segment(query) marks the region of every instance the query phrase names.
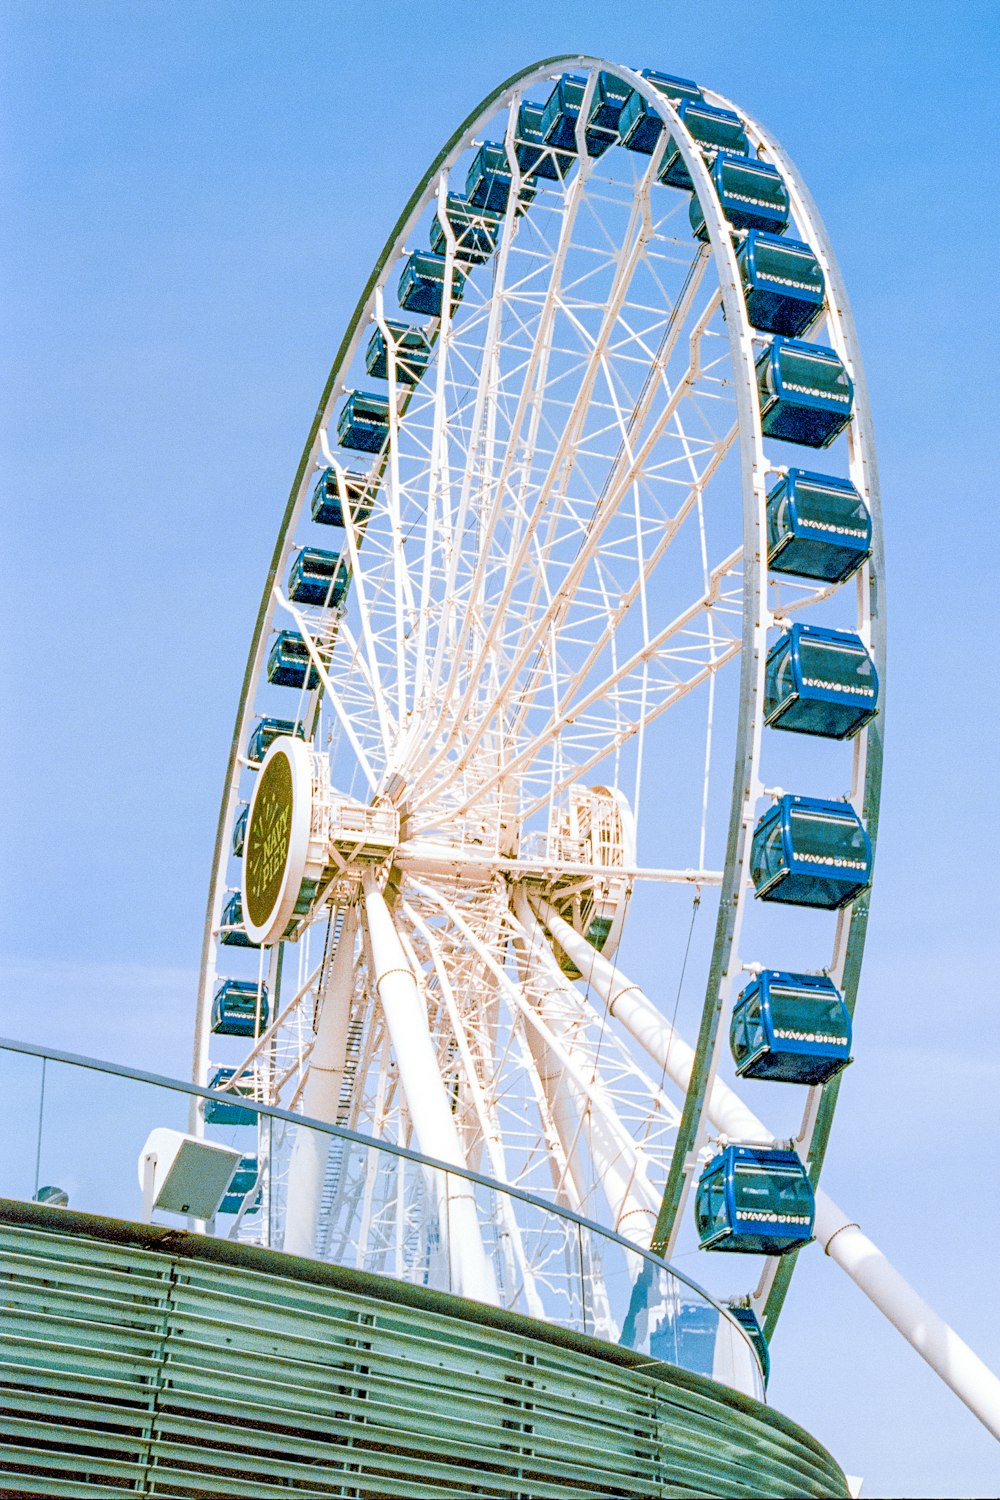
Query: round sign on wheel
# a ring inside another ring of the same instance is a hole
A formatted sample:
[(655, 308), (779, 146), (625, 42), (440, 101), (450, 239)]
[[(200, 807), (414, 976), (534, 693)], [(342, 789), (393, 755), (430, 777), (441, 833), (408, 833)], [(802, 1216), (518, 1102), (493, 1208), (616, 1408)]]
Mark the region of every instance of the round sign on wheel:
[(263, 762), (250, 807), (243, 864), (242, 897), (245, 929), (252, 942), (269, 945), (281, 939), (298, 901), (307, 862), (312, 805), (312, 769), (310, 753), (301, 740), (283, 735), (272, 743)]

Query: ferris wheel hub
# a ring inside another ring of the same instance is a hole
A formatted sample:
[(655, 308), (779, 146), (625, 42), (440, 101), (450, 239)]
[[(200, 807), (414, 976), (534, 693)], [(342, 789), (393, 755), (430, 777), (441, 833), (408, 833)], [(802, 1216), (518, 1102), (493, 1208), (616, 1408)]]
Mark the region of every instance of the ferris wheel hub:
[(262, 762), (248, 816), (242, 875), (242, 897), (245, 927), (251, 941), (265, 946), (296, 937), (302, 921), (311, 916), (319, 906), (356, 895), (365, 869), (390, 858), (399, 841), (399, 812), (388, 803), (361, 804), (337, 792), (331, 785), (328, 758), (294, 736), (275, 738)]
[[(636, 851), (635, 824), (629, 801), (617, 787), (571, 785), (567, 806), (553, 809), (549, 832), (550, 852), (566, 870), (574, 863), (604, 868), (607, 876), (565, 874), (547, 893), (556, 911), (598, 951), (610, 957), (620, 942), (632, 883), (623, 872), (635, 865)], [(573, 979), (582, 973), (564, 949), (557, 950), (561, 969)]]

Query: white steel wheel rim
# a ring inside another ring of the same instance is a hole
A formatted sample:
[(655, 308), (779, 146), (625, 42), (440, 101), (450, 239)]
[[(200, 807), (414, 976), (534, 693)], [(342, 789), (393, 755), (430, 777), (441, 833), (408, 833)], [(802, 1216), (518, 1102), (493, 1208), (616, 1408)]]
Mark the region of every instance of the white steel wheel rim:
[[(687, 1131), (682, 1173), (675, 1167), (671, 1180), (673, 1187), (672, 1221), (663, 1240), (666, 1248), (674, 1247), (686, 1187), (690, 1183), (693, 1157), (710, 1133), (705, 1111), (705, 1087), (716, 1065), (721, 1020), (730, 1004), (742, 966), (739, 950), (741, 903), (737, 898), (748, 886), (745, 872), (754, 812), (763, 792), (758, 767), (761, 747), (761, 714), (759, 714), (766, 629), (773, 623), (758, 559), (766, 555), (764, 507), (770, 465), (761, 433), (753, 378), (754, 334), (747, 323), (733, 246), (709, 181), (705, 162), (681, 126), (672, 105), (633, 72), (590, 58), (568, 57), (529, 70), (506, 85), (466, 122), (437, 160), (399, 222), (362, 298), (336, 364), (318, 418), (306, 450), (280, 536), (264, 599), (245, 682), (224, 797), (206, 934), (198, 1037), (196, 1041), (196, 1080), (206, 1082), (208, 1056), (208, 1008), (219, 963), (217, 945), (221, 910), (227, 887), (226, 852), (240, 797), (241, 780), (246, 785), (246, 767), (239, 764), (254, 721), (255, 693), (262, 681), (274, 623), (283, 628), (309, 629), (308, 611), (289, 610), (282, 594), (271, 585), (276, 581), (280, 591), (294, 547), (303, 539), (303, 517), (308, 514), (308, 496), (319, 469), (338, 465), (353, 468), (356, 455), (336, 451), (335, 423), (345, 390), (340, 385), (350, 370), (355, 373), (347, 380), (363, 389), (375, 388), (375, 382), (357, 379), (358, 356), (375, 325), (386, 332), (386, 318), (398, 316), (391, 296), (402, 262), (397, 249), (419, 243), (418, 226), (432, 203), (444, 204), (447, 171), (457, 162), (464, 168), (472, 139), (482, 139), (482, 122), (520, 97), (528, 97), (539, 83), (551, 83), (563, 69), (587, 72), (591, 86), (601, 68), (626, 79), (666, 121), (664, 137), (672, 131), (706, 212), (710, 249), (699, 253), (690, 238), (687, 241), (688, 266), (694, 275), (701, 260), (701, 275), (717, 278), (716, 349), (724, 348), (715, 366), (698, 352), (697, 374), (691, 388), (705, 400), (714, 368), (725, 368), (731, 428), (716, 470), (737, 466), (742, 497), (741, 518), (735, 521), (735, 545), (724, 556), (704, 552), (701, 557), (702, 593), (711, 599), (711, 607), (695, 611), (709, 643), (701, 648), (713, 666), (703, 680), (714, 684), (721, 668), (718, 658), (742, 658), (739, 706), (735, 717), (735, 786), (728, 802), (728, 847), (717, 862), (714, 886), (721, 889), (723, 902), (708, 968), (706, 1016), (714, 1009), (716, 1026), (710, 1027), (680, 1124)], [(419, 509), (405, 508), (415, 492), (415, 480), (406, 475), (408, 463), (411, 471), (417, 471), (417, 447), (407, 449), (407, 437), (417, 430), (416, 418), (424, 412), (426, 464), (433, 488), (435, 464), (440, 475), (445, 433), (451, 443), (463, 409), (449, 385), (439, 350), (446, 345), (455, 368), (464, 357), (476, 375), (475, 361), (468, 361), (474, 345), (468, 334), (476, 318), (488, 330), (485, 341), (495, 362), (514, 346), (498, 336), (489, 341), (490, 320), (498, 324), (501, 298), (482, 298), (478, 304), (473, 303), (477, 284), (498, 273), (512, 278), (504, 286), (513, 285), (522, 246), (542, 218), (537, 199), (517, 221), (510, 212), (504, 218), (500, 245), (492, 265), (475, 270), (469, 279), (469, 290), (452, 319), (444, 317), (434, 365), (417, 388), (402, 419), (394, 409), (390, 418), (390, 446), (381, 494), (383, 509), (376, 508), (361, 547), (358, 531), (346, 528), (344, 549), (352, 570), (348, 611), (337, 630), (336, 644), (327, 660), (322, 625), (313, 624), (314, 656), (323, 679), (317, 693), (288, 694), (299, 701), (286, 717), (297, 717), (308, 735), (327, 724), (327, 704), (337, 703), (334, 713), (340, 739), (333, 752), (334, 780), (345, 764), (343, 746), (348, 748), (358, 772), (353, 792), (365, 799), (379, 794), (397, 800), (404, 811), (404, 843), (415, 847), (422, 838), (427, 844), (453, 838), (457, 818), (473, 809), (467, 798), (449, 807), (440, 796), (462, 778), (442, 747), (440, 731), (452, 712), (452, 728), (460, 736), (468, 728), (470, 707), (477, 705), (476, 691), (462, 691), (456, 698), (450, 691), (440, 692), (443, 674), (447, 684), (462, 681), (455, 671), (456, 656), (448, 672), (446, 631), (432, 638), (427, 612), (432, 606), (440, 611), (448, 598), (457, 598), (456, 585), (462, 580), (456, 560), (468, 554), (452, 546), (450, 566), (441, 565), (437, 595), (427, 589), (418, 593), (429, 567), (411, 569), (402, 559), (414, 533), (406, 530), (407, 520), (419, 520)], [(569, 1180), (573, 1177), (565, 1150), (559, 1172), (554, 1174), (556, 1194), (572, 1207), (606, 1220), (609, 1216), (623, 1232), (647, 1241), (658, 1200), (660, 1183), (666, 1174), (670, 1138), (677, 1127), (679, 1101), (671, 1103), (665, 1097), (656, 1077), (637, 1065), (635, 1055), (617, 1041), (607, 1041), (612, 1032), (596, 1014), (577, 1022), (584, 1032), (588, 1023), (598, 1037), (597, 1043), (578, 1041), (573, 1088), (586, 1109), (598, 1110), (593, 1091), (587, 1092), (588, 1067), (596, 1074), (598, 1052), (619, 1048), (612, 1071), (621, 1070), (637, 1086), (648, 1086), (650, 1104), (645, 1117), (635, 1100), (626, 1101), (627, 1088), (615, 1099), (604, 1128), (611, 1133), (602, 1150), (590, 1139), (585, 1156), (590, 1160), (591, 1182), (567, 1198)], [(509, 975), (503, 973), (504, 963), (497, 961), (497, 952), (514, 954), (519, 945), (530, 954), (533, 982), (558, 992), (560, 999), (544, 1003), (557, 1006), (567, 1003), (565, 989), (559, 991), (548, 950), (542, 955), (537, 927), (531, 925), (533, 912), (525, 907), (523, 890), (510, 900), (510, 869), (498, 867), (498, 856), (507, 853), (509, 863), (517, 863), (516, 855), (494, 847), (487, 883), (492, 882), (490, 917), (495, 927), (492, 945), (475, 931), (470, 936), (467, 919), (432, 882), (443, 879), (431, 860), (424, 860), (431, 870), (419, 868), (419, 858), (411, 857), (411, 874), (404, 864), (399, 909), (409, 924), (407, 942), (418, 967), (422, 955), (416, 950), (423, 944), (423, 958), (438, 990), (443, 1011), (449, 1011), (442, 994), (453, 978), (448, 962), (434, 955), (434, 911), (451, 921), (452, 935), (460, 933), (466, 950), (478, 951), (475, 936), (483, 950), (477, 961), (491, 973), (493, 989), (518, 1013)], [(792, 194), (799, 234), (824, 254), (829, 287), (838, 293), (829, 298), (836, 305), (828, 320), (829, 338), (853, 373), (859, 392), (857, 418), (850, 428), (850, 473), (877, 520), (876, 477), (853, 331), (844, 312), (846, 304), (836, 282), (836, 270), (815, 211), (789, 165), (752, 122), (747, 122), (754, 144), (769, 158), (779, 160)], [(596, 657), (590, 668), (603, 670), (608, 682), (607, 661), (617, 661), (621, 668), (620, 653), (629, 644), (632, 658), (647, 652), (641, 679), (646, 694), (644, 713), (649, 714), (649, 663), (667, 660), (662, 636), (664, 622), (644, 619), (639, 635), (628, 640), (629, 608), (615, 619), (615, 609), (604, 603), (603, 656)], [(850, 911), (838, 917), (829, 968), (854, 1001), (865, 913)], [(610, 190), (600, 176), (605, 157), (593, 162), (580, 152), (576, 169), (557, 214), (563, 224), (573, 214), (575, 223), (603, 192), (607, 207)], [(286, 1089), (280, 1101), (287, 1105), (291, 1096), (299, 1108), (308, 1067), (308, 1039), (304, 1039), (300, 1013), (295, 1019), (291, 1052), (275, 1061), (273, 1050), (268, 1072), (272, 1094), (277, 1079)], [(661, 221), (672, 214), (679, 240), (686, 230), (686, 196), (651, 183), (658, 157), (639, 159), (639, 166), (647, 170), (648, 191), (633, 191), (632, 211), (641, 225), (643, 211), (648, 216), (653, 205)], [(874, 730), (865, 731), (857, 740), (853, 766), (853, 794), (857, 806), (863, 805), (871, 834), (876, 818), (879, 756), (867, 753)], [(603, 756), (567, 753), (572, 737), (560, 732), (562, 762), (559, 776), (547, 767), (551, 784), (563, 791), (580, 773), (591, 783), (615, 784), (609, 775), (606, 733)], [(544, 341), (537, 337), (548, 312), (555, 318), (560, 296), (565, 304), (568, 293), (552, 278), (560, 267), (558, 241), (546, 264), (552, 275), (536, 312), (535, 338), (525, 342), (524, 357), (529, 366)], [(479, 1152), (486, 1151), (492, 1173), (539, 1190), (543, 1185), (512, 1168), (506, 1152), (491, 1145), (483, 1111), (479, 1110)], [(479, 371), (470, 433), (481, 432), (484, 418), (490, 442), (497, 446), (500, 399), (484, 400), (483, 392), (488, 383)], [(467, 606), (461, 640), (466, 649), (473, 641), (491, 642), (498, 618), (497, 601), (483, 594), (483, 605), (493, 604), (493, 612), (484, 607), (482, 620)], [(634, 532), (635, 579), (643, 574), (641, 586), (636, 588), (635, 598), (641, 597), (644, 613), (648, 613), (648, 578), (644, 575), (644, 547), (650, 517), (643, 513), (643, 500), (637, 500)], [(872, 621), (879, 615), (869, 608), (878, 568), (862, 570), (856, 589), (856, 625), (872, 639)], [(799, 1140), (805, 1158), (823, 1111), (818, 1089), (811, 1091)], [(531, 650), (545, 651), (545, 632), (525, 608), (520, 656), (531, 660)], [(688, 517), (700, 522), (703, 536), (710, 505), (705, 478), (695, 486), (698, 502), (689, 501)], [(538, 819), (547, 802), (537, 788), (542, 784), (535, 761), (524, 761), (536, 778), (530, 816)], [(487, 791), (502, 800), (509, 793), (508, 780), (496, 771), (487, 776)], [(774, 1282), (778, 1267), (766, 1265), (756, 1301), (762, 1309)], [(576, 697), (563, 700), (563, 718), (594, 690), (589, 679), (583, 679)], [(415, 665), (404, 644), (423, 628), (423, 657)], [(618, 1204), (606, 1197), (609, 1177), (628, 1181)], [(497, 685), (497, 699), (506, 708), (512, 699), (504, 695), (504, 678), (498, 680), (496, 659), (486, 663)], [(296, 1008), (305, 1011), (310, 994), (308, 968), (300, 963), (299, 985), (304, 1001)], [(624, 688), (610, 718), (616, 729), (626, 727)], [(450, 779), (444, 788), (427, 780), (427, 764), (440, 766)], [(690, 461), (693, 433), (679, 422), (678, 445)], [(613, 414), (621, 427), (622, 448), (629, 456), (632, 437), (621, 410)], [(387, 1128), (387, 1118), (364, 1120), (356, 1116), (347, 1122), (376, 1131)], [(477, 747), (492, 734), (491, 720), (472, 723), (472, 734), (478, 734)], [(438, 539), (438, 550), (443, 554), (439, 531), (428, 520), (429, 506), (424, 506), (424, 536)], [(481, 551), (482, 573), (495, 570), (504, 559)], [(474, 509), (469, 486), (455, 498), (467, 517)], [(600, 349), (600, 357), (614, 364), (613, 338), (609, 333)], [(619, 268), (633, 241), (612, 247)], [(432, 691), (425, 693), (423, 712), (418, 713), (420, 687), (437, 684), (438, 700)], [(678, 334), (687, 332), (697, 320), (694, 302)], [(639, 671), (621, 679), (633, 696), (639, 682)], [(509, 111), (508, 156), (511, 156), (516, 105)], [(586, 406), (578, 439), (589, 435), (586, 420), (596, 403)], [(521, 555), (512, 529), (507, 560)], [(341, 661), (347, 653), (357, 667), (342, 676)], [(515, 460), (514, 445), (507, 439), (508, 477)], [(546, 582), (546, 567), (538, 568), (534, 581), (540, 590)], [(475, 771), (481, 777), (483, 756), (475, 768), (468, 758), (462, 775)], [(708, 831), (704, 818), (699, 828), (702, 853)], [(677, 869), (701, 870), (703, 862), (696, 859)], [(376, 624), (384, 592), (386, 622)], [(564, 623), (555, 613), (542, 624), (550, 627)], [(381, 570), (367, 559), (380, 548)], [(713, 443), (718, 446), (725, 435), (710, 427)], [(739, 578), (741, 599), (726, 587)], [(515, 587), (500, 597), (509, 610)], [(523, 1005), (518, 1025), (532, 1026)], [(625, 533), (611, 533), (612, 542), (621, 547)], [(413, 771), (422, 755), (424, 780)], [(502, 1128), (495, 1132), (501, 1146), (509, 1137)], [(603, 701), (598, 694), (584, 705), (586, 710)], [(526, 782), (521, 766), (516, 769), (522, 792)], [(540, 1082), (538, 1058), (534, 1059), (534, 1083)], [(395, 672), (385, 669), (396, 649)], [(598, 636), (584, 637), (592, 653)], [(608, 157), (625, 157), (626, 153), (613, 147)], [(450, 190), (462, 190), (462, 171)], [(533, 459), (541, 452), (537, 439), (530, 450)], [(625, 213), (628, 206), (624, 198), (613, 206)], [(553, 1037), (534, 1031), (551, 1048)], [(537, 823), (524, 829), (530, 835), (541, 831)], [(469, 854), (470, 830), (465, 828), (465, 852)], [(653, 724), (651, 716), (644, 722), (643, 737)], [(707, 892), (713, 889), (713, 880), (700, 881)], [(624, 309), (634, 312), (626, 291)], [(451, 246), (448, 251), (447, 282), (451, 270)], [(711, 319), (701, 342), (709, 342)], [(449, 1012), (448, 1025), (456, 1026), (454, 1011)], [(583, 735), (572, 742), (579, 753)], [(434, 550), (425, 543), (423, 560)], [(276, 959), (269, 960), (273, 983)], [(713, 799), (717, 799), (718, 776), (713, 786)], [(542, 425), (543, 411), (536, 421), (536, 432)], [(578, 185), (584, 180), (594, 197)], [(696, 603), (696, 594), (687, 599), (688, 607)], [(880, 637), (873, 642), (880, 658)], [(439, 522), (445, 518), (445, 506), (440, 507)], [(710, 102), (726, 103), (707, 93)], [(729, 520), (735, 517), (735, 504), (730, 507)], [(670, 618), (684, 618), (683, 608)], [(741, 626), (733, 628), (737, 610)], [(707, 448), (701, 447), (695, 457), (704, 456)], [(500, 368), (501, 377), (514, 362)], [(725, 309), (724, 327), (718, 309)], [(486, 478), (495, 482), (495, 468)], [(641, 1137), (642, 1151), (633, 1149)], [(637, 1201), (636, 1183), (643, 1185)], [(562, 566), (572, 572), (572, 560)], [(464, 472), (475, 478), (467, 463)], [(659, 309), (662, 325), (666, 308)], [(551, 573), (557, 589), (560, 579)], [(573, 1024), (565, 1015), (561, 1024)], [(649, 328), (657, 328), (655, 315)], [(477, 575), (474, 561), (470, 577)], [(266, 713), (281, 711), (267, 706)], [(557, 673), (550, 674), (557, 686)]]

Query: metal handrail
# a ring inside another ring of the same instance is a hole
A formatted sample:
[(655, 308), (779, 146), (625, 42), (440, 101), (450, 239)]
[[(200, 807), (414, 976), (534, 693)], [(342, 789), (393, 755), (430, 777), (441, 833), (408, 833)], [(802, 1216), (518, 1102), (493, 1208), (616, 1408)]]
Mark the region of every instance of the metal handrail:
[[(522, 1201), (541, 1211), (558, 1217), (616, 1244), (669, 1274), (718, 1311), (740, 1334), (751, 1350), (758, 1367), (759, 1358), (745, 1329), (729, 1310), (689, 1277), (659, 1256), (609, 1228), (519, 1187), (499, 1182), (482, 1174), (334, 1124), (239, 1096), (239, 1106), (265, 1116), (319, 1131), (333, 1137), (410, 1161), (420, 1166), (443, 1172)], [(0, 1037), (0, 1052), (15, 1052), (145, 1083), (186, 1095), (218, 1101), (221, 1092), (140, 1069), (12, 1038)]]

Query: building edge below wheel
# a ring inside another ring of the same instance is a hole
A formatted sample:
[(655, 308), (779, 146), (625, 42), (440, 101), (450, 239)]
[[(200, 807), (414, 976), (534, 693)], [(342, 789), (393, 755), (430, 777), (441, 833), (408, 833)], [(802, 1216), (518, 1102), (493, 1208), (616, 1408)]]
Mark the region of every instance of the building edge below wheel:
[(139, 1492), (162, 1497), (352, 1496), (359, 1500), (480, 1495), (525, 1500), (561, 1496), (849, 1496), (843, 1470), (813, 1437), (774, 1409), (697, 1374), (552, 1325), (379, 1276), (178, 1231), (0, 1199), (0, 1249), (5, 1287), (5, 1414), (0, 1419), (1, 1471), (18, 1495), (105, 1496)]

